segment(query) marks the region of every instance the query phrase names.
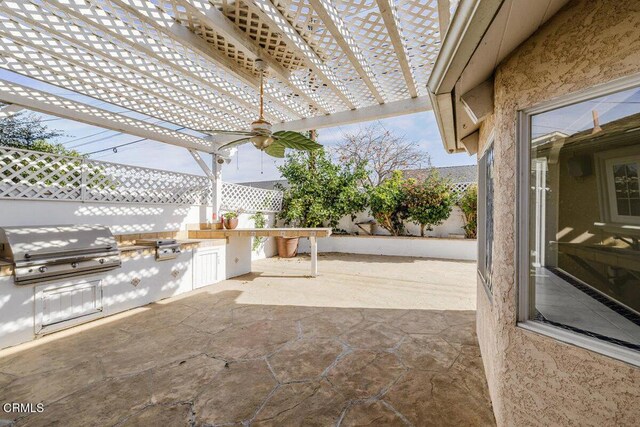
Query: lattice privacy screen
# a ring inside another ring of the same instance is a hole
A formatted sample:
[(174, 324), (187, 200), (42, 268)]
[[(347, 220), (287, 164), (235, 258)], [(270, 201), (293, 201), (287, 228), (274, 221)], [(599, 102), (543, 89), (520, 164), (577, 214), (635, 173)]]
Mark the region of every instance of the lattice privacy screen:
[(283, 194), (279, 191), (275, 190), (268, 190), (235, 184), (229, 183), (223, 183), (222, 190), (222, 210), (241, 210), (245, 212), (276, 212), (281, 210)]
[(458, 201), (469, 187), (476, 184), (475, 182), (462, 182), (458, 183), (455, 183), (451, 185), (451, 190), (454, 195), (455, 200)]
[[(212, 205), (212, 185), (208, 177), (85, 159), (4, 147), (0, 147), (0, 198), (40, 200), (67, 200), (71, 201), (160, 204)], [(282, 193), (272, 190), (267, 190), (227, 183), (223, 183), (222, 206), (226, 209), (242, 210), (246, 212), (263, 211), (279, 211), (282, 203)]]

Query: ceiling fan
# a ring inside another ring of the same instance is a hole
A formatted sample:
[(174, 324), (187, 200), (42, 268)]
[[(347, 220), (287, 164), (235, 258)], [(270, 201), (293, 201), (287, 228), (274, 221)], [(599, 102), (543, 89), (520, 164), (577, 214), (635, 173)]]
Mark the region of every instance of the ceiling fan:
[(263, 83), (266, 64), (260, 59), (255, 60), (256, 67), (260, 72), (260, 99), (259, 118), (255, 121), (251, 123), (251, 127), (249, 131), (232, 131), (212, 129), (199, 130), (201, 132), (211, 134), (218, 134), (237, 135), (242, 137), (227, 143), (219, 147), (219, 150), (227, 149), (236, 146), (250, 142), (257, 148), (274, 157), (281, 158), (285, 157), (285, 148), (293, 149), (303, 151), (312, 151), (322, 147), (322, 146), (299, 132), (289, 131), (282, 131), (272, 132), (272, 125), (263, 117), (264, 107), (264, 90)]

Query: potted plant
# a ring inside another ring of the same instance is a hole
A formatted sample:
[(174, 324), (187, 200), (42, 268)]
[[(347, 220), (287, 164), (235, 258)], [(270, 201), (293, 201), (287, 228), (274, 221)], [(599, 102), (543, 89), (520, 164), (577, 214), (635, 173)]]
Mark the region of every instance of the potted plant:
[(225, 213), (223, 217), (224, 219), (224, 227), (227, 229), (235, 229), (238, 225), (238, 212), (231, 211), (226, 213)]
[(216, 230), (224, 229), (223, 228), (223, 222), (219, 219), (217, 214), (213, 212), (212, 216), (211, 229)]

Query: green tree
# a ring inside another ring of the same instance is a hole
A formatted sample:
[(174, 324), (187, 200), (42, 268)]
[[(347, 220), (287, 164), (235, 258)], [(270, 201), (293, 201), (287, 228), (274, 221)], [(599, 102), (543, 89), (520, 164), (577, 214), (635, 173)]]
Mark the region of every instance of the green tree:
[(335, 228), (342, 217), (349, 215), (353, 217), (365, 208), (367, 201), (367, 194), (359, 188), (359, 183), (367, 176), (363, 165), (353, 165), (349, 163), (340, 165), (334, 163), (323, 149), (310, 152), (295, 152), (288, 155), (285, 164), (279, 167), (282, 176), (288, 180), (289, 188), (278, 184), (277, 188), (283, 191), (283, 207), (278, 216), (288, 225), (292, 224), (303, 227), (317, 227), (325, 225)]
[(405, 180), (400, 171), (394, 171), (390, 178), (386, 179), (379, 185), (370, 189), (369, 194), (369, 204), (371, 212), (378, 224), (395, 236), (404, 234), (405, 229), (404, 224), (404, 220), (408, 218), (408, 212), (406, 200), (406, 193), (404, 190)]
[(472, 184), (466, 189), (458, 201), (458, 205), (464, 214), (465, 222), (464, 228), (466, 237), (472, 239), (477, 238), (477, 209), (478, 197), (477, 193), (478, 189), (476, 184)]
[(440, 177), (436, 172), (432, 172), (423, 181), (417, 181), (413, 179), (408, 180), (404, 183), (405, 201), (407, 205), (408, 220), (420, 225), (420, 234), (423, 238), (425, 229), (432, 230), (433, 226), (438, 225), (448, 218), (453, 207), (453, 200), (450, 190), (450, 184), (447, 180)]
[(48, 152), (55, 154), (78, 156), (77, 152), (65, 148), (60, 144), (54, 144), (46, 141), (63, 135), (61, 131), (50, 128), (42, 123), (41, 118), (32, 113), (27, 114), (19, 113), (0, 119), (0, 145), (17, 148)]
[[(27, 182), (32, 185), (55, 185), (63, 187), (77, 187), (82, 173), (81, 169), (83, 160), (86, 156), (75, 150), (69, 149), (62, 144), (49, 142), (48, 139), (64, 136), (61, 131), (50, 128), (42, 123), (41, 118), (32, 113), (27, 114), (19, 113), (0, 120), (0, 146), (49, 153), (61, 156), (71, 157), (73, 159), (61, 159), (55, 162), (46, 162), (36, 154), (19, 154), (11, 171), (5, 171), (5, 177), (13, 175), (12, 181), (16, 184)], [(117, 186), (112, 180), (106, 177), (103, 167), (94, 164), (88, 167), (86, 171), (88, 181), (98, 180), (99, 184), (88, 184), (89, 189), (113, 189)], [(19, 175), (14, 173), (20, 171)]]

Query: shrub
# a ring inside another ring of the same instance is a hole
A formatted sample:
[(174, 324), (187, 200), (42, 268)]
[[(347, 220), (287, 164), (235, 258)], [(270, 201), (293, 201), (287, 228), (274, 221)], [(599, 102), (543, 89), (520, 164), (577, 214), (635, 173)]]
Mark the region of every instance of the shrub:
[(451, 212), (453, 203), (452, 197), (450, 191), (450, 185), (448, 181), (441, 178), (435, 171), (427, 176), (423, 181), (407, 180), (403, 185), (403, 190), (405, 194), (405, 202), (407, 206), (407, 211), (408, 219), (413, 222), (420, 225), (420, 234), (423, 238), (425, 229), (432, 230), (433, 226), (438, 225), (448, 218)]
[[(256, 212), (250, 217), (254, 222), (254, 228), (265, 228), (267, 221), (265, 215), (261, 212)], [(252, 245), (252, 251), (256, 252), (263, 244), (266, 240), (266, 237), (254, 237)]]
[(408, 218), (408, 211), (406, 201), (406, 193), (404, 190), (405, 181), (400, 171), (394, 171), (391, 177), (385, 180), (379, 185), (372, 188), (369, 192), (369, 202), (371, 213), (379, 225), (395, 236), (404, 234), (405, 229), (404, 224), (404, 220)]
[(354, 218), (356, 214), (364, 209), (367, 203), (366, 192), (361, 191), (359, 184), (367, 176), (363, 165), (354, 165), (350, 163), (339, 165), (333, 163), (328, 155), (322, 149), (311, 152), (295, 152), (288, 155), (286, 163), (279, 167), (282, 176), (288, 180), (289, 188), (280, 185), (276, 187), (283, 191), (283, 205), (278, 217), (284, 221), (286, 225), (292, 224), (302, 227), (317, 227), (325, 225), (335, 228), (342, 217), (350, 215)]
[(465, 237), (473, 239), (477, 238), (477, 185), (473, 184), (466, 189), (458, 201), (458, 205), (464, 213), (465, 223), (464, 227), (465, 233)]

